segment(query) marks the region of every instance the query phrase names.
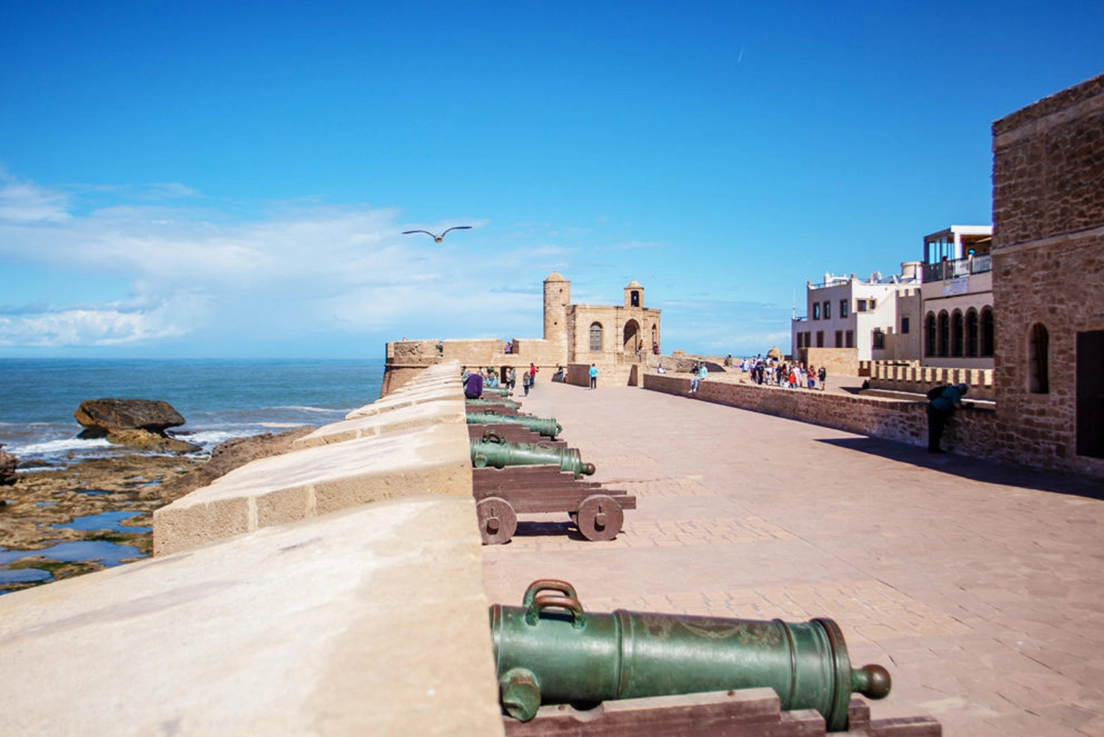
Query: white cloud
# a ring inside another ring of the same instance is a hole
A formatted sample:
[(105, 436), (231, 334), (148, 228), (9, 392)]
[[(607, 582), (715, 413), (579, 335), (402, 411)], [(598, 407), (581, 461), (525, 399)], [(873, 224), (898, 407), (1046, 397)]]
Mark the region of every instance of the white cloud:
[[(87, 200), (5, 177), (0, 180), (0, 203), (12, 203), (12, 217), (0, 210), (0, 260), (44, 273), (69, 275), (44, 281), (59, 285), (79, 279), (83, 288), (100, 280), (109, 286), (90, 304), (73, 305), (64, 292), (33, 295), (34, 305), (14, 306), (0, 317), (0, 346), (78, 346), (138, 344), (191, 334), (240, 335), (241, 340), (276, 339), (336, 330), (355, 335), (381, 331), (413, 335), (419, 329), (453, 338), (450, 328), (461, 331), (494, 323), (525, 337), (540, 333), (540, 296), (533, 275), (537, 260), (563, 258), (564, 251), (554, 246), (494, 248), (483, 239), (474, 259), (469, 251), (470, 237), (440, 244), (400, 234), (413, 226), (440, 230), (461, 221), (412, 226), (398, 223), (398, 211), (357, 205), (337, 206), (302, 201), (278, 206), (254, 219), (232, 218), (183, 187), (166, 189), (191, 198), (176, 206), (125, 195), (128, 188), (85, 188)], [(80, 213), (82, 205), (111, 196), (111, 205)], [(532, 295), (495, 289), (519, 283), (537, 290)], [(120, 282), (130, 285), (126, 294), (118, 293)], [(486, 222), (463, 220), (478, 227)]]
[(203, 322), (209, 303), (203, 296), (183, 293), (176, 295), (149, 309), (138, 307), (113, 306), (74, 308), (10, 316), (0, 316), (0, 346), (17, 346), (54, 348), (68, 346), (110, 346), (186, 335), (199, 322)]
[(26, 224), (63, 221), (70, 218), (66, 210), (68, 198), (62, 193), (41, 188), (29, 182), (22, 181), (8, 174), (4, 168), (0, 167), (0, 221), (9, 221)]

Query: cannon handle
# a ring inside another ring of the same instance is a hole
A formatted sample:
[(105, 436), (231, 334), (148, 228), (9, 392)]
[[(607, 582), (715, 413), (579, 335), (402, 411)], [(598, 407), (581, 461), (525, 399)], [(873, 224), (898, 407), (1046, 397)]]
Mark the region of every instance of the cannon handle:
[(483, 433), (482, 440), (484, 441), (499, 444), (504, 444), (505, 442), (503, 438), (499, 432), (491, 430), (488, 430)]
[(522, 606), (527, 608), (530, 607), (535, 597), (538, 593), (546, 590), (559, 592), (565, 596), (578, 600), (575, 588), (569, 583), (565, 581), (556, 579), (539, 579), (533, 581), (529, 586), (526, 591), (523, 598)]
[(572, 617), (572, 628), (581, 629), (585, 624), (585, 613), (580, 602), (574, 597), (559, 595), (548, 592), (541, 592), (535, 596), (533, 601), (527, 610), (525, 618), (528, 625), (535, 626), (543, 609), (550, 608), (562, 608), (568, 610)]

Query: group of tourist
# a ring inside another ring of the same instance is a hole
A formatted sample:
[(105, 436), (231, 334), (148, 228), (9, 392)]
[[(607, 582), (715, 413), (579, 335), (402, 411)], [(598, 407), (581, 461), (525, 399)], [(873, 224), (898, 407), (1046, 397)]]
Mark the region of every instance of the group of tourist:
[[(466, 365), (462, 369), (462, 375), (465, 397), (471, 399), (480, 398), (484, 387), (492, 388), (502, 386), (512, 390), (516, 388), (517, 374), (516, 370), (513, 366), (505, 368), (501, 374), (493, 367), (479, 367), (477, 371), (470, 371)], [(527, 397), (530, 389), (535, 383), (535, 377), (539, 369), (531, 362), (529, 368), (523, 370), (523, 388)]]
[(758, 355), (752, 359), (743, 359), (740, 364), (741, 371), (749, 375), (756, 384), (764, 386), (776, 386), (786, 388), (803, 388), (824, 390), (826, 387), (827, 371), (824, 365), (818, 368), (812, 365), (807, 367), (800, 361), (785, 362), (771, 357), (765, 358)]

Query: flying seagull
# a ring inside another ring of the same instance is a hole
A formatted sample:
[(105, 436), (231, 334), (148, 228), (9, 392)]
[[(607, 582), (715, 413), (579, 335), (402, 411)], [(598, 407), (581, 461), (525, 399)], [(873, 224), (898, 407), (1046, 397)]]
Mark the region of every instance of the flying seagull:
[(454, 226), (447, 229), (439, 235), (437, 235), (425, 230), (418, 230), (404, 231), (402, 234), (424, 233), (432, 237), (436, 243), (441, 243), (445, 235), (452, 230), (463, 229), (471, 229), (472, 226), (462, 225), (464, 226)]

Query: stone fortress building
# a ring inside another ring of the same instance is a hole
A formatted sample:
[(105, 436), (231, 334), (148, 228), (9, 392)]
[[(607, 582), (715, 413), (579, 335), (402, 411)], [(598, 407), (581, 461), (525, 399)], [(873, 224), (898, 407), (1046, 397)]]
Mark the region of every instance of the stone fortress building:
[(610, 385), (639, 385), (641, 369), (650, 353), (659, 353), (661, 342), (660, 310), (645, 307), (644, 287), (634, 280), (625, 287), (622, 305), (591, 305), (571, 304), (570, 281), (554, 271), (545, 280), (543, 286), (543, 337), (539, 339), (515, 339), (509, 342), (492, 339), (427, 340), (405, 340), (387, 343), (385, 373), (381, 395), (385, 396), (430, 366), (446, 361), (455, 361), (470, 368), (492, 368), (501, 375), (511, 367), (520, 372), (533, 364), (538, 368), (538, 381), (560, 380), (579, 385), (587, 385), (589, 365), (594, 364), (599, 368), (600, 383)]
[(995, 320), (994, 387), (998, 410), (993, 442), (999, 458), (1104, 479), (1104, 74), (1043, 99), (993, 123), (993, 293)]

